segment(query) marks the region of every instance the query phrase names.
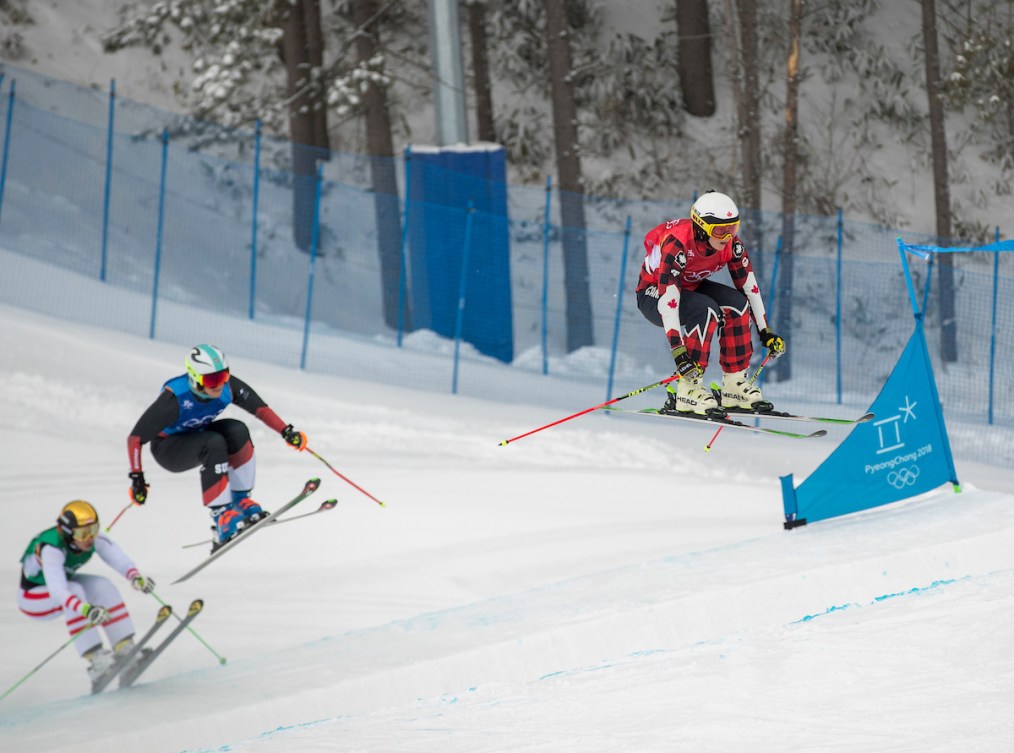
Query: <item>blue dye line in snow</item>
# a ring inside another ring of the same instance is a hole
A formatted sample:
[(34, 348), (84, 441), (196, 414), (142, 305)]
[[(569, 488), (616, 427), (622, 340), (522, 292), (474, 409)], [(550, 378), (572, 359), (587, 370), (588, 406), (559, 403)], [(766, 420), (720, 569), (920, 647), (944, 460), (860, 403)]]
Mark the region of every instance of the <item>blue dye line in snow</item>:
[[(955, 583), (958, 579), (934, 580), (930, 585), (921, 587), (914, 587), (904, 591), (881, 595), (874, 598), (869, 604), (873, 604), (890, 599), (917, 594), (930, 590)], [(804, 623), (825, 615), (862, 605), (854, 603), (831, 606), (822, 612), (815, 614), (807, 615), (802, 618), (789, 624), (795, 624)], [(966, 576), (960, 580), (966, 580), (970, 576)]]

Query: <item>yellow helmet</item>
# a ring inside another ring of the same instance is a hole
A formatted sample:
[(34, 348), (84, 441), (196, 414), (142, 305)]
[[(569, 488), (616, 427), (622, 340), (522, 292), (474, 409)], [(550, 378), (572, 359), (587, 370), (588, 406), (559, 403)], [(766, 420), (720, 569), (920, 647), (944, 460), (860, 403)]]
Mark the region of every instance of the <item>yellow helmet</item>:
[(58, 526), (65, 541), (71, 549), (81, 551), (81, 543), (88, 542), (92, 545), (99, 532), (99, 518), (95, 509), (89, 502), (82, 500), (74, 500), (64, 505), (57, 520)]

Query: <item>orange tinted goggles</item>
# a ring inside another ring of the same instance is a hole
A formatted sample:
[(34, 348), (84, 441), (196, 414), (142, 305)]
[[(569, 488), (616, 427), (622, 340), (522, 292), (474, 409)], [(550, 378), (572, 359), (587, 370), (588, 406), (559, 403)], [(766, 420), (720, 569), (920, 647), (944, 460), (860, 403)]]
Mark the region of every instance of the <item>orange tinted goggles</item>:
[(710, 235), (719, 240), (729, 240), (734, 234), (738, 232), (739, 226), (739, 222), (736, 223), (715, 225), (711, 227)]
[(201, 379), (201, 387), (215, 389), (223, 386), (229, 381), (230, 373), (228, 369), (222, 371), (203, 375)]

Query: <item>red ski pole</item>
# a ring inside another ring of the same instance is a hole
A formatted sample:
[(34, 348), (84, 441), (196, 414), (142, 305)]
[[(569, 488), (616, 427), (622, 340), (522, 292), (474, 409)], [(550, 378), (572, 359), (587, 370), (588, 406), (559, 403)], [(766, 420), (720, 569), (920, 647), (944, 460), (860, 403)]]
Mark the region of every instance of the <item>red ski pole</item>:
[(308, 452), (320, 461), (336, 475), (344, 481), (369, 498), (381, 506), (386, 506), (386, 504), (356, 484), (341, 473), (336, 469), (326, 460), (307, 446), (305, 449)]
[[(767, 354), (751, 379), (750, 384), (754, 384), (759, 377), (769, 359), (771, 358), (771, 351), (769, 350)], [(709, 452), (724, 427), (720, 426), (711, 439), (705, 447), (705, 452)]]
[(501, 441), (498, 446), (503, 446), (522, 438), (594, 411), (622, 400), (673, 381), (679, 378), (679, 374), (675, 374), (660, 381), (633, 391), (619, 397), (614, 398), (595, 406), (586, 409), (512, 438)]
[(135, 505), (135, 503), (131, 502), (120, 511), (114, 518), (106, 528), (105, 531), (108, 533), (115, 524), (125, 513), (129, 509)]

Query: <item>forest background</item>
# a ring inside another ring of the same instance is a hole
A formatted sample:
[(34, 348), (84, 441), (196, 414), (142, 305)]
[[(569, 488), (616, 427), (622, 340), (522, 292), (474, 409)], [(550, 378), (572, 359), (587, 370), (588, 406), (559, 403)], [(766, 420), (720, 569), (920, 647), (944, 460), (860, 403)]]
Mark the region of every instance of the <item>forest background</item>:
[[(745, 207), (830, 215), (837, 211), (896, 228), (930, 233), (937, 227), (925, 40), (928, 17), (938, 37), (939, 99), (944, 115), (951, 236), (970, 242), (992, 241), (999, 201), (1011, 195), (1014, 163), (1014, 2), (830, 0), (815, 3), (726, 0), (608, 2), (604, 0), (463, 0), (460, 4), (469, 137), (506, 147), (513, 182), (541, 183), (558, 169), (567, 148), (553, 118), (568, 93), (555, 76), (547, 29), (560, 13), (570, 56), (564, 78), (573, 100), (577, 172), (570, 187), (589, 195), (658, 199), (721, 186)], [(4, 0), (0, 5), (0, 55), (3, 59), (66, 80), (102, 88), (115, 76), (120, 95), (237, 128), (261, 121), (267, 131), (319, 149), (389, 155), (409, 143), (434, 143), (433, 83), (427, 0), (178, 0), (68, 3), (57, 0)], [(798, 83), (798, 124), (788, 120), (793, 75)], [(786, 195), (786, 154), (795, 162), (796, 184)], [(799, 13), (798, 56), (793, 56), (792, 14)]]

